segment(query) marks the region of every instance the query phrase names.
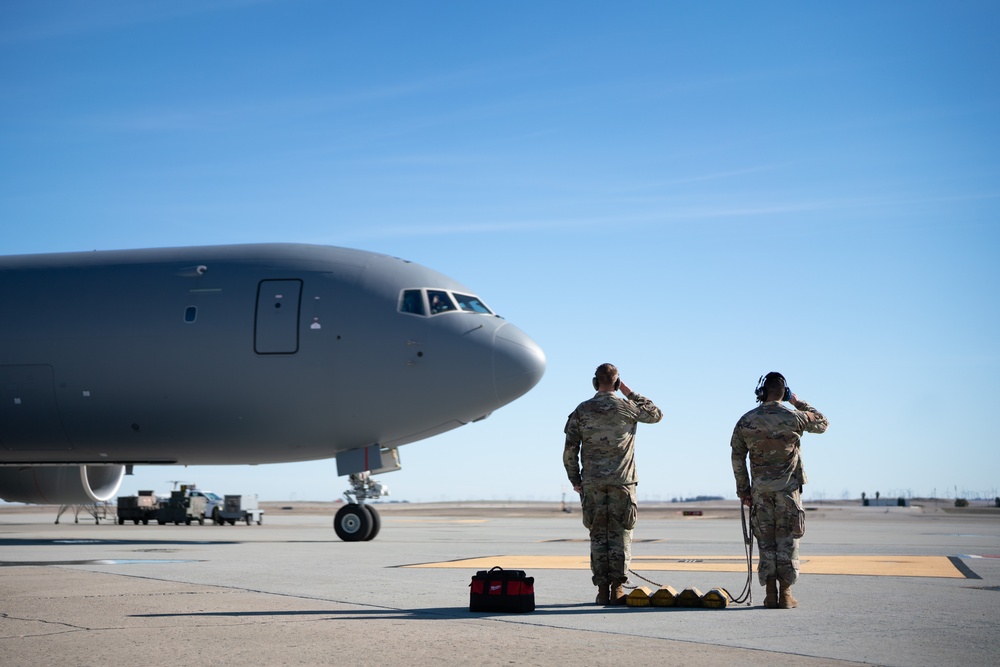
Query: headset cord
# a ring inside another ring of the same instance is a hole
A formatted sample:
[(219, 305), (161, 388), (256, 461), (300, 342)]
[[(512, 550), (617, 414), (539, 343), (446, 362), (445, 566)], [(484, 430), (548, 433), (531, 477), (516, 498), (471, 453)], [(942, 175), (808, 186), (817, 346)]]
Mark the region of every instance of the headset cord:
[[(740, 505), (741, 511), (741, 520), (744, 540), (744, 544), (747, 563), (747, 578), (744, 588), (738, 597), (733, 599), (734, 604), (741, 604), (746, 602), (748, 606), (752, 606), (752, 567), (753, 535), (752, 531), (748, 530), (747, 516), (745, 510), (746, 506), (741, 501)], [(751, 505), (750, 510), (751, 524), (755, 507)]]

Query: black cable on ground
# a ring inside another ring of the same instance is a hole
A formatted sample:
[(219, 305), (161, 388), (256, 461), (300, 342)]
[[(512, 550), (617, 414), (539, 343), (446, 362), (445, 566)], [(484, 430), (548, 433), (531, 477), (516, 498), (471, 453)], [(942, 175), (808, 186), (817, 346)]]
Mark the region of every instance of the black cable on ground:
[[(748, 530), (748, 524), (746, 510), (746, 506), (741, 502), (741, 520), (744, 540), (744, 544), (747, 563), (747, 579), (744, 588), (738, 597), (733, 599), (734, 604), (741, 604), (746, 602), (748, 606), (752, 604), (752, 567), (753, 535), (752, 530)], [(753, 507), (750, 508), (751, 523), (752, 525)]]

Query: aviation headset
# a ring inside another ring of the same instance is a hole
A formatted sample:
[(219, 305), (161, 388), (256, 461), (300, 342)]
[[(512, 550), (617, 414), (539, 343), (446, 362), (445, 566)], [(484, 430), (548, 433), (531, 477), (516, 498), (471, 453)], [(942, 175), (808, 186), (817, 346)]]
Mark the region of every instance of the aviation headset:
[(770, 372), (760, 377), (755, 392), (757, 402), (764, 402), (766, 398), (766, 393), (764, 386), (766, 381), (774, 377), (779, 378), (784, 386), (784, 391), (781, 401), (789, 401), (791, 397), (791, 391), (786, 380), (782, 374), (778, 372)]
[[(607, 366), (611, 366), (612, 369), (614, 366), (610, 364), (603, 364), (595, 371), (595, 375), (592, 380), (592, 383), (595, 390), (598, 390), (600, 383), (598, 378), (598, 374), (606, 375), (606, 373), (600, 373), (601, 369)], [(617, 369), (615, 369), (615, 373), (614, 390), (617, 391), (619, 390), (621, 384), (620, 379), (617, 374)]]

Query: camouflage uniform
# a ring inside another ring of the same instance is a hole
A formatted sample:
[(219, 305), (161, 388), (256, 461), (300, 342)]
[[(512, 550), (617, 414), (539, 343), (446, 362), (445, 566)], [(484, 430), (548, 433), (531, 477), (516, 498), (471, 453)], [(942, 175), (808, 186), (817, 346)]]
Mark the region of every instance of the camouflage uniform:
[[(799, 400), (794, 411), (777, 401), (769, 401), (743, 415), (734, 428), (731, 441), (733, 469), (739, 497), (752, 496), (752, 528), (758, 541), (759, 553), (758, 575), (761, 584), (765, 585), (768, 579), (776, 579), (789, 587), (797, 581), (799, 570), (798, 542), (804, 531), (804, 513), (801, 502), (801, 489), (807, 480), (803, 469), (800, 452), (800, 438), (803, 432), (824, 433), (829, 421), (813, 407)], [(748, 474), (746, 461), (748, 453), (753, 482)]]
[(634, 453), (634, 439), (637, 422), (654, 423), (661, 421), (662, 413), (650, 400), (633, 391), (627, 399), (617, 397), (613, 392), (598, 392), (594, 397), (582, 403), (570, 414), (565, 427), (564, 465), (570, 482), (575, 486), (582, 486), (583, 523), (590, 530), (592, 581), (597, 586), (622, 584), (626, 582), (630, 557), (631, 535), (637, 516), (635, 488), (637, 481)]

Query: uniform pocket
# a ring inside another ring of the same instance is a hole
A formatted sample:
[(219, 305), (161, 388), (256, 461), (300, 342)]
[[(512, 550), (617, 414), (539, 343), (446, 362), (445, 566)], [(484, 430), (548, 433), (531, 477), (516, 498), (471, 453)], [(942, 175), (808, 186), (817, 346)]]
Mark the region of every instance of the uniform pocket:
[(791, 537), (797, 539), (803, 537), (805, 532), (805, 512), (798, 493), (786, 494), (788, 498), (791, 508), (793, 508), (791, 512), (789, 530)]
[(630, 498), (625, 514), (623, 522), (623, 527), (627, 530), (632, 530), (635, 526), (637, 522), (637, 505), (634, 498)]
[(585, 487), (581, 495), (582, 515), (583, 524), (589, 531), (593, 525), (596, 511), (595, 502), (592, 494), (590, 494)]
[(795, 519), (791, 527), (791, 536), (796, 539), (803, 537), (805, 532), (805, 513), (803, 509), (798, 509)]
[(633, 530), (637, 522), (637, 504), (634, 485), (625, 487), (622, 499), (623, 503), (621, 518), (621, 525), (626, 530)]
[(751, 506), (750, 513), (750, 523), (751, 531), (754, 537), (758, 541), (758, 545), (762, 540), (762, 532), (760, 528), (757, 509), (757, 503)]

